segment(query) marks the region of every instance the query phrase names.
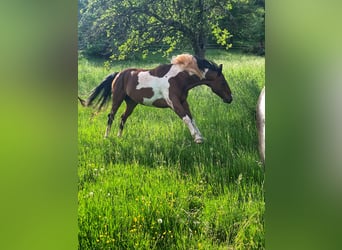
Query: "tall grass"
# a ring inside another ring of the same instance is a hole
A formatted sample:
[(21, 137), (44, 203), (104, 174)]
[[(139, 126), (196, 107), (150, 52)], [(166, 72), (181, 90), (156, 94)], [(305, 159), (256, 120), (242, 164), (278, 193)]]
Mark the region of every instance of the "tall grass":
[[(218, 51), (209, 51), (207, 58), (223, 64), (223, 72), (233, 92), (233, 102), (229, 105), (224, 103), (206, 87), (202, 86), (191, 90), (188, 99), (195, 120), (205, 139), (204, 144), (198, 145), (194, 143), (186, 126), (171, 110), (138, 106), (128, 120), (121, 138), (116, 137), (120, 116), (124, 109), (124, 104), (120, 108), (112, 127), (112, 133), (108, 139), (102, 139), (106, 126), (108, 110), (97, 115), (94, 119), (90, 120), (92, 110), (79, 106), (79, 169), (79, 249), (261, 249), (265, 248), (264, 237), (264, 170), (259, 162), (257, 150), (257, 136), (255, 122), (255, 107), (260, 89), (264, 84), (264, 58)], [(103, 62), (79, 58), (79, 94), (84, 96), (109, 73), (128, 67), (136, 67), (151, 68), (169, 60), (143, 61), (116, 63), (109, 72), (103, 66)]]

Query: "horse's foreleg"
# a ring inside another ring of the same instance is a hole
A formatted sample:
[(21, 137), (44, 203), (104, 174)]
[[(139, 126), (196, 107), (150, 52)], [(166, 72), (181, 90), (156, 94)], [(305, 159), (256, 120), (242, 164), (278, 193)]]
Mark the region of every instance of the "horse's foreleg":
[(199, 138), (203, 141), (203, 139), (202, 135), (197, 126), (194, 119), (191, 119), (191, 121), (194, 127)]
[(138, 103), (136, 103), (130, 99), (126, 99), (126, 109), (124, 113), (121, 117), (121, 120), (119, 128), (118, 137), (121, 137), (124, 126), (125, 123), (127, 119), (132, 113), (137, 104)]
[(203, 141), (202, 135), (200, 133), (198, 129), (193, 123), (193, 122), (188, 115), (185, 115), (182, 119), (184, 123), (188, 126), (190, 132), (196, 143), (202, 143)]
[(193, 122), (191, 116), (187, 103), (185, 105), (181, 105), (181, 103), (177, 101), (173, 101), (173, 104), (174, 110), (176, 113), (183, 121), (187, 126), (193, 138), (196, 143), (201, 143), (204, 141), (203, 140), (202, 136), (197, 127)]
[(197, 136), (197, 140), (202, 142), (203, 140), (201, 133), (198, 128), (191, 114), (188, 102), (185, 100), (182, 104), (183, 107), (185, 111), (188, 115), (191, 120), (191, 122), (193, 126), (196, 131)]

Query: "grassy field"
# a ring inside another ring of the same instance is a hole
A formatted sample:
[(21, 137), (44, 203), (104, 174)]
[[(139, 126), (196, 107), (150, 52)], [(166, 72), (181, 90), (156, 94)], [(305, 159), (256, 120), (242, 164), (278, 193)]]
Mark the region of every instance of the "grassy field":
[[(207, 87), (201, 86), (191, 90), (188, 99), (192, 113), (205, 140), (204, 144), (199, 145), (195, 144), (185, 124), (170, 109), (158, 109), (139, 105), (128, 119), (121, 138), (116, 137), (120, 117), (124, 110), (124, 104), (120, 108), (114, 121), (109, 139), (103, 139), (109, 110), (99, 113), (94, 119), (90, 120), (93, 110), (79, 106), (78, 124), (79, 158), (78, 172), (79, 178), (78, 208), (79, 234), (79, 249), (265, 249), (264, 214), (265, 210), (264, 191), (264, 169), (258, 158), (255, 118), (255, 107), (259, 93), (265, 81), (264, 58), (222, 51), (208, 51), (207, 58), (223, 65), (223, 72), (233, 93), (233, 103), (226, 104)], [(84, 97), (108, 74), (131, 66), (136, 67), (152, 68), (161, 63), (168, 63), (170, 59), (154, 57), (141, 61), (115, 63), (109, 70), (104, 67), (103, 61), (79, 58), (79, 95)]]

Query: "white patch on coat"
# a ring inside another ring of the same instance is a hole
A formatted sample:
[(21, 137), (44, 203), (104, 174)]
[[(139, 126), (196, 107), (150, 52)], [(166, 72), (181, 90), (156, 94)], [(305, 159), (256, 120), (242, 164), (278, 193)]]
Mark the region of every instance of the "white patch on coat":
[(201, 134), (199, 130), (194, 122), (195, 121), (192, 121), (188, 115), (187, 115), (182, 118), (182, 119), (184, 123), (188, 126), (190, 132), (196, 143), (202, 143), (203, 141), (202, 135)]
[(136, 87), (136, 89), (148, 88), (152, 88), (153, 93), (154, 93), (152, 97), (148, 98), (143, 98), (143, 104), (147, 105), (148, 106), (152, 106), (153, 102), (159, 99), (164, 99), (171, 108), (173, 108), (172, 102), (169, 98), (169, 89), (170, 85), (169, 83), (169, 79), (176, 76), (178, 74), (183, 71), (183, 69), (177, 65), (172, 65), (170, 69), (166, 74), (165, 76), (161, 77), (153, 76), (147, 71), (138, 73), (138, 84)]

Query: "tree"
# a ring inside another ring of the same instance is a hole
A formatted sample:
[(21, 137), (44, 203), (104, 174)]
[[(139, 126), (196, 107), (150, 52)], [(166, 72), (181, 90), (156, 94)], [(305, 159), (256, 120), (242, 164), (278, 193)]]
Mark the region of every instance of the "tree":
[(122, 59), (135, 56), (138, 54), (145, 56), (149, 53), (153, 53), (157, 51), (162, 52), (166, 55), (170, 53), (176, 48), (189, 49), (193, 50), (194, 54), (200, 57), (204, 57), (208, 41), (214, 41), (224, 48), (228, 49), (231, 45), (230, 42), (231, 35), (228, 29), (231, 25), (233, 4), (237, 2), (249, 2), (249, 0), (228, 0), (224, 1), (214, 0), (167, 0), (163, 1), (151, 0), (80, 0), (83, 5), (80, 10), (79, 29), (79, 48), (89, 54), (96, 54), (106, 56), (112, 55), (113, 58)]
[(225, 23), (221, 23), (222, 26), (229, 25), (231, 31), (234, 35), (230, 41), (237, 46), (241, 46), (245, 51), (249, 52), (253, 52), (259, 54), (264, 54), (265, 28), (265, 0), (232, 0), (233, 7), (230, 13), (232, 17), (230, 21)]

